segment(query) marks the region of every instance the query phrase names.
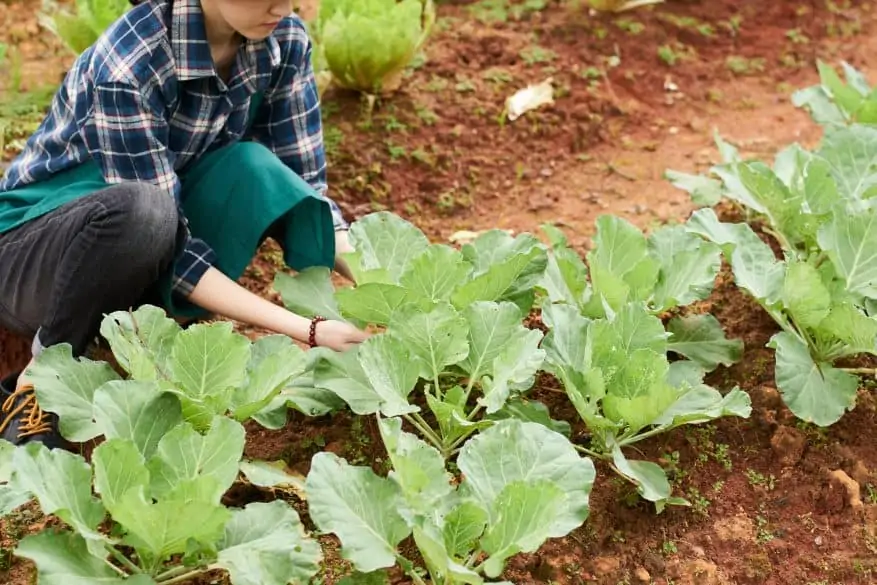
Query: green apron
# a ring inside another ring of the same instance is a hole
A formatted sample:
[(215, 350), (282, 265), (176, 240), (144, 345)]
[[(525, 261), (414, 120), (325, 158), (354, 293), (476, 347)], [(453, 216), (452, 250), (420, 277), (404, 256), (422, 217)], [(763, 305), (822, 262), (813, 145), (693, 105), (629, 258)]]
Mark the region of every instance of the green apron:
[[(335, 251), (334, 228), (330, 205), (314, 189), (263, 145), (253, 142), (239, 142), (208, 153), (179, 174), (182, 186), (182, 209), (188, 220), (192, 235), (205, 241), (216, 253), (216, 268), (232, 279), (237, 280), (252, 260), (269, 227), (280, 220), (283, 229), (284, 262), (290, 267), (299, 271), (312, 266), (333, 267)], [(0, 233), (13, 229), (80, 197), (91, 194), (107, 186), (99, 166), (89, 161), (44, 181), (0, 194)], [(159, 280), (159, 293), (167, 311), (176, 316), (187, 318), (207, 317), (208, 312), (172, 293), (173, 266)], [(257, 93), (252, 99), (251, 114), (259, 108), (262, 95)]]

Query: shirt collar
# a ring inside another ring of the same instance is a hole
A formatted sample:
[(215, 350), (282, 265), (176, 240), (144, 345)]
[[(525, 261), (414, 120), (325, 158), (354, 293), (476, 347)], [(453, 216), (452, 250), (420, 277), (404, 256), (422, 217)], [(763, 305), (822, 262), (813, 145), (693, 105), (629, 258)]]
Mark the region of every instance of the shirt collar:
[[(206, 35), (205, 23), (200, 0), (177, 0), (171, 3), (171, 13), (170, 40), (175, 60), (177, 77), (182, 81), (215, 76), (215, 68)], [(243, 59), (237, 62), (245, 67), (245, 71), (236, 71), (235, 76), (241, 72), (246, 81), (252, 82), (261, 77), (269, 76), (273, 70), (281, 64), (281, 57), (279, 43), (273, 34), (264, 40), (256, 41), (245, 41), (242, 52)]]

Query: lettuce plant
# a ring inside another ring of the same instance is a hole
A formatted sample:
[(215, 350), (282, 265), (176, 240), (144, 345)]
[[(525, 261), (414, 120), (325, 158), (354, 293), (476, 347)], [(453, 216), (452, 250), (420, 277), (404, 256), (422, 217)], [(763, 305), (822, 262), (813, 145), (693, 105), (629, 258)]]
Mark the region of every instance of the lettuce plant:
[(370, 467), (355, 467), (330, 452), (315, 455), (306, 482), (310, 517), (321, 531), (334, 534), (341, 540), (341, 556), (352, 563), (364, 583), (389, 583), (383, 570), (398, 564), (417, 585), (427, 583), (413, 563), (403, 555), (400, 544), (411, 536), (423, 559), (433, 585), (479, 584), (501, 576), (507, 559), (517, 554), (535, 552), (547, 539), (563, 537), (584, 523), (589, 513), (589, 496), (596, 474), (591, 460), (579, 456), (566, 438), (538, 423), (504, 420), (465, 443), (456, 462), (463, 477), (459, 481), (446, 471), (444, 458), (436, 449), (401, 429), (401, 419), (379, 419), (380, 432), (393, 468), (387, 477), (376, 475)]
[(0, 441), (0, 515), (35, 497), (43, 513), (61, 519), (66, 527), (58, 531), (44, 531), (21, 540), (14, 554), (34, 562), (41, 585), (101, 583), (108, 585), (168, 585), (189, 581), (206, 572), (220, 570), (227, 572), (233, 585), (283, 585), (308, 582), (318, 572), (321, 555), (319, 545), (307, 536), (296, 512), (284, 502), (252, 503), (243, 508), (228, 508), (221, 503), (222, 496), (236, 478), (246, 436), (242, 425), (225, 417), (217, 417), (206, 434), (199, 433), (191, 424), (183, 423), (163, 434), (154, 429), (166, 427), (163, 411), (154, 410), (137, 417), (120, 410), (109, 415), (118, 434), (95, 448), (90, 465), (81, 456), (62, 450), (50, 451), (37, 442), (19, 448)]
[[(631, 223), (616, 216), (605, 215), (598, 218), (593, 245), (586, 258), (588, 264), (570, 247), (564, 234), (552, 225), (543, 226), (552, 243), (552, 249), (541, 285), (550, 303), (572, 306), (586, 317), (594, 319), (610, 317), (632, 302), (644, 303), (649, 313), (659, 316), (708, 297), (714, 288), (714, 283), (721, 266), (721, 247), (688, 232), (682, 225), (659, 227), (647, 237)], [(741, 359), (743, 347), (741, 340), (727, 340), (719, 322), (710, 314), (690, 314), (670, 318), (666, 326), (671, 336), (667, 345), (669, 351), (689, 359), (706, 373), (721, 365), (730, 366)]]
[(335, 83), (342, 87), (372, 95), (391, 93), (400, 87), (403, 73), (428, 38), (435, 19), (435, 9), (432, 0), (324, 0), (320, 4), (314, 35), (323, 52), (326, 63)]
[(38, 17), (41, 24), (59, 38), (73, 53), (78, 55), (90, 47), (106, 29), (124, 14), (131, 6), (128, 0), (75, 0), (73, 13), (53, 0), (49, 0), (43, 10)]
[(550, 329), (542, 345), (546, 353), (546, 369), (558, 378), (590, 433), (590, 448), (576, 446), (583, 452), (608, 461), (615, 471), (636, 485), (642, 497), (655, 503), (659, 511), (667, 504), (685, 504), (685, 500), (671, 497), (671, 487), (662, 468), (653, 462), (626, 459), (623, 449), (642, 440), (683, 425), (707, 422), (723, 416), (749, 417), (751, 411), (749, 395), (736, 388), (724, 396), (703, 382), (704, 370), (695, 363), (685, 360), (670, 363), (667, 358), (667, 335), (660, 319), (650, 314), (644, 302), (630, 302), (608, 316), (596, 319), (583, 316), (573, 305), (553, 304), (543, 307), (543, 320)]
[[(278, 274), (275, 284), (287, 306), (300, 314), (323, 316), (386, 329), (347, 353), (313, 350), (313, 386), (339, 396), (355, 413), (405, 417), (448, 458), (472, 432), (491, 423), (477, 418), (482, 411), (495, 418), (510, 415), (546, 419), (539, 406), (517, 400), (508, 402), (531, 387), (545, 355), (540, 348), (541, 332), (523, 327), (522, 320), (533, 305), (536, 285), (547, 263), (546, 249), (532, 235), (511, 236), (499, 230), (488, 232), (459, 250), (440, 244), (430, 244), (425, 235), (413, 225), (392, 214), (380, 212), (366, 217), (351, 225), (350, 238), (357, 252), (348, 258), (359, 285), (335, 291), (326, 269), (309, 269), (297, 275)], [(417, 388), (425, 393), (427, 404), (437, 422), (437, 429), (429, 424), (409, 396)], [(469, 407), (469, 399), (477, 391), (477, 405)]]
[[(81, 442), (100, 436), (111, 437), (116, 430), (111, 427), (115, 411), (145, 408), (169, 408), (178, 402), (183, 406), (179, 413), (168, 411), (158, 419), (165, 431), (185, 420), (200, 430), (206, 429), (216, 415), (228, 416), (242, 422), (287, 404), (294, 405), (297, 397), (301, 397), (301, 409), (310, 415), (332, 410), (334, 397), (329, 393), (292, 385), (307, 369), (307, 355), (286, 336), (270, 335), (253, 342), (234, 332), (230, 322), (196, 324), (184, 330), (160, 308), (146, 305), (132, 312), (118, 312), (108, 315), (102, 323), (101, 332), (108, 342), (118, 363), (128, 376), (123, 379), (109, 364), (84, 358), (72, 359), (70, 345), (63, 344), (51, 347), (42, 352), (29, 372), (42, 408), (59, 416), (61, 434), (70, 441)], [(319, 402), (324, 396), (329, 403)]]
[(877, 92), (872, 88), (863, 74), (846, 62), (841, 63), (844, 79), (840, 78), (835, 69), (820, 60), (817, 65), (821, 83), (797, 91), (792, 97), (793, 104), (808, 111), (816, 122), (823, 125), (844, 125), (852, 123), (869, 124), (877, 124)]
[(801, 419), (823, 426), (831, 425), (855, 405), (860, 370), (838, 367), (835, 362), (861, 354), (877, 355), (877, 320), (874, 316), (877, 298), (877, 212), (874, 195), (877, 184), (877, 128), (855, 124), (827, 127), (820, 146), (812, 152), (794, 143), (777, 154), (772, 167), (758, 160), (743, 160), (735, 148), (720, 142), (725, 162), (711, 169), (711, 176), (673, 175), (674, 184), (691, 192), (698, 204), (711, 205), (723, 197), (746, 209), (749, 218), (762, 220), (766, 231), (781, 247), (780, 259), (747, 223), (721, 223), (712, 209), (706, 208), (696, 211), (687, 223), (687, 230), (721, 246), (734, 274), (736, 283), (762, 306), (782, 330), (768, 342), (776, 351), (776, 384), (790, 410)]

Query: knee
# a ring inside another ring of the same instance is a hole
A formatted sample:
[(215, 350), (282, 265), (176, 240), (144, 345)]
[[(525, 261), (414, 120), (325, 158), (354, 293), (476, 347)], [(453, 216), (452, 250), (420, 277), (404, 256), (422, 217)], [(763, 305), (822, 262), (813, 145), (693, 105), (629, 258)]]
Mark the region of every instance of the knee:
[(127, 186), (129, 192), (120, 195), (124, 195), (120, 199), (123, 205), (123, 215), (129, 235), (133, 240), (158, 248), (165, 248), (173, 245), (176, 237), (179, 218), (176, 201), (161, 188), (145, 183), (137, 183)]
[(179, 223), (179, 215), (175, 200), (162, 189), (148, 183), (129, 183), (117, 186), (114, 198), (122, 224), (121, 228), (125, 238), (144, 250), (149, 250), (160, 256), (164, 256), (174, 249)]

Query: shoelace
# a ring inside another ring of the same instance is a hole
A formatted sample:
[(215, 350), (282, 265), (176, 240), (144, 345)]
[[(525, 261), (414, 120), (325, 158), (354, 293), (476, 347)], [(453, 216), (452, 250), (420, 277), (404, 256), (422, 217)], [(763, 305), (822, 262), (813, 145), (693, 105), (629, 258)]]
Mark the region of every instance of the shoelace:
[[(19, 424), (18, 435), (19, 439), (52, 431), (51, 423), (47, 414), (43, 412), (37, 402), (33, 386), (28, 383), (16, 389), (5, 401), (0, 408), (4, 418), (0, 424), (0, 433), (3, 433), (16, 416), (27, 410), (24, 420)], [(16, 405), (18, 398), (20, 402)]]

